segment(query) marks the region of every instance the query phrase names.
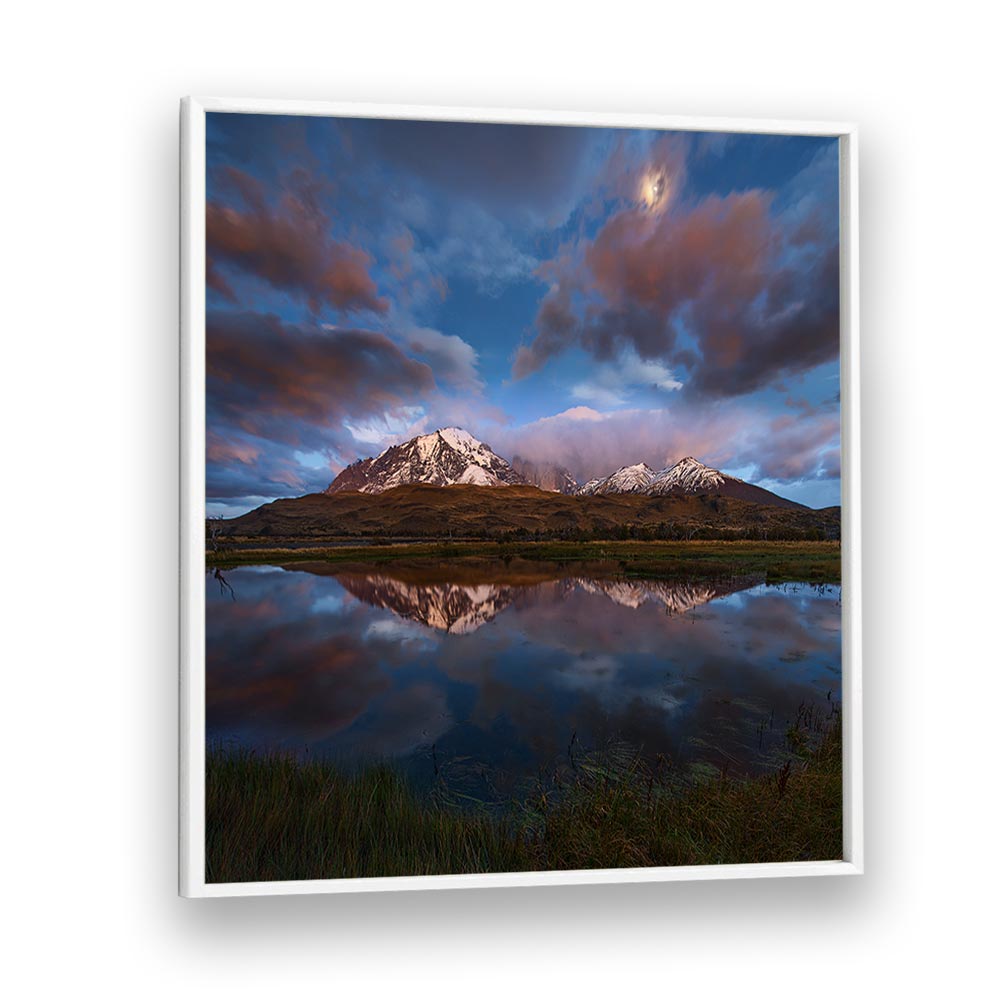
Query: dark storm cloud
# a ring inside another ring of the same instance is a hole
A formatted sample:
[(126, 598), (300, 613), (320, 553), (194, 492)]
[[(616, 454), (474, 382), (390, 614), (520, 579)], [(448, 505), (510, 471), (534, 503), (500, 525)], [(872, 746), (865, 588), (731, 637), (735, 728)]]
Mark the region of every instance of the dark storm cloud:
[(430, 366), (409, 357), (385, 334), (359, 329), (328, 329), (314, 325), (285, 323), (274, 315), (214, 313), (208, 315), (206, 356), (210, 418), (244, 433), (300, 447), (333, 441), (345, 421), (379, 417), (405, 406), (436, 387)]
[(728, 310), (710, 302), (700, 303), (693, 312), (702, 332), (699, 344), (704, 360), (694, 367), (689, 388), (714, 396), (739, 395), (767, 386), (779, 375), (800, 374), (837, 357), (839, 348), (839, 251), (832, 247), (820, 257), (795, 269), (787, 268), (770, 278), (762, 289), (762, 307)]
[(370, 271), (374, 259), (364, 250), (330, 236), (330, 221), (322, 206), (323, 186), (301, 167), (286, 175), (275, 203), (270, 204), (263, 184), (237, 167), (227, 166), (218, 169), (212, 189), (230, 200), (210, 200), (206, 205), (207, 284), (234, 301), (231, 284), (219, 270), (224, 265), (259, 277), (276, 289), (304, 299), (315, 314), (324, 304), (345, 313), (367, 310), (381, 314), (388, 310), (388, 301), (379, 297)]
[(652, 211), (633, 206), (613, 214), (592, 238), (542, 272), (553, 282), (537, 313), (534, 339), (515, 353), (513, 373), (523, 378), (572, 345), (578, 345), (603, 362), (631, 348), (643, 359), (658, 359), (686, 369), (685, 393), (718, 398), (742, 395), (773, 384), (779, 377), (802, 373), (837, 357), (839, 338), (839, 264), (835, 230), (831, 233), (829, 221), (802, 200), (779, 212), (770, 193), (753, 190)]
[(495, 209), (499, 207), (521, 209), (540, 217), (564, 211), (574, 196), (574, 189), (585, 162), (585, 149), (593, 137), (593, 130), (565, 127), (471, 123), (357, 120), (350, 124), (350, 136), (366, 141), (385, 159), (396, 166), (414, 173), (445, 192), (471, 197)]
[(630, 345), (642, 359), (662, 358), (669, 355), (676, 339), (673, 327), (664, 324), (658, 311), (653, 307), (631, 302), (624, 302), (619, 305), (588, 309), (587, 315), (580, 334), (581, 344), (599, 361), (613, 361)]

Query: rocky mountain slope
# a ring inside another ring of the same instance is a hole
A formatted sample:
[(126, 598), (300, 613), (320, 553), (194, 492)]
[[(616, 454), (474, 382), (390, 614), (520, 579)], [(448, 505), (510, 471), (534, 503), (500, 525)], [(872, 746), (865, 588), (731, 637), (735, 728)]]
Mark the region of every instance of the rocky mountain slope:
[(702, 495), (707, 494), (737, 498), (751, 502), (793, 509), (808, 509), (802, 505), (762, 488), (708, 467), (689, 456), (672, 466), (654, 474), (643, 492), (651, 496), (680, 495)]
[(789, 509), (805, 509), (801, 505), (762, 488), (707, 466), (690, 456), (657, 473), (646, 463), (622, 466), (608, 476), (595, 478), (580, 487), (568, 469), (553, 463), (538, 462), (517, 456), (510, 462), (495, 453), (491, 447), (460, 428), (447, 427), (388, 448), (376, 457), (364, 459), (345, 468), (324, 492), (329, 495), (350, 491), (375, 495), (404, 485), (423, 484), (435, 486), (473, 485), (480, 486), (534, 485), (543, 490), (567, 495), (590, 496), (632, 495), (660, 496), (701, 495), (723, 496)]
[(511, 466), (528, 484), (536, 486), (541, 489), (571, 495), (577, 493), (579, 488), (577, 482), (568, 469), (555, 463), (537, 462), (515, 455), (511, 461)]
[(578, 490), (578, 494), (583, 495), (599, 495), (641, 493), (645, 493), (654, 477), (653, 470), (644, 463), (622, 467), (607, 477), (591, 480)]
[(328, 495), (350, 490), (373, 495), (400, 486), (418, 483), (439, 486), (460, 484), (482, 486), (501, 486), (526, 483), (525, 478), (518, 474), (507, 461), (494, 453), (491, 448), (460, 428), (448, 427), (389, 448), (374, 458), (364, 459), (345, 468), (324, 491)]

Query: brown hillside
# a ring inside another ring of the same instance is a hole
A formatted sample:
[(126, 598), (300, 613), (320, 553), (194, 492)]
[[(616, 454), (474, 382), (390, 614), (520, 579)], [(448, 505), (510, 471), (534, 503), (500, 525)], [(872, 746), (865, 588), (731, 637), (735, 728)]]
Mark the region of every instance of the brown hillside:
[(529, 486), (486, 487), (461, 485), (442, 487), (414, 483), (373, 495), (349, 491), (278, 500), (234, 519), (212, 525), (218, 534), (225, 537), (311, 539), (346, 537), (489, 538), (538, 536), (545, 537), (691, 537), (711, 531), (756, 533), (763, 537), (839, 537), (840, 509), (785, 509), (732, 497), (705, 495), (670, 495), (653, 497), (633, 494), (574, 496), (545, 491)]

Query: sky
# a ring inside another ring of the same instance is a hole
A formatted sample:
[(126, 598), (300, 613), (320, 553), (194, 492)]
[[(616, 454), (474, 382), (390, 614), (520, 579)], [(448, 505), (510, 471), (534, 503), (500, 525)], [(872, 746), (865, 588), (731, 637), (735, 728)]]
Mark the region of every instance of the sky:
[(323, 490), (346, 464), (447, 425), (465, 428), (504, 457), (562, 464), (581, 482), (641, 461), (658, 471), (686, 455), (814, 507), (840, 503), (838, 148), (835, 138), (210, 113), (207, 125), (207, 512), (233, 516), (273, 499)]

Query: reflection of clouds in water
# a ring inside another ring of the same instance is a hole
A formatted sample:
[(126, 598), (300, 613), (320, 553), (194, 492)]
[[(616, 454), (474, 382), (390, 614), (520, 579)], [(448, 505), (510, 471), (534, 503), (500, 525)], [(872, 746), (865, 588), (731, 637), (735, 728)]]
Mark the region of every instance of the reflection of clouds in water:
[(344, 734), (344, 742), (350, 744), (350, 751), (364, 757), (402, 756), (436, 741), (455, 724), (448, 709), (444, 691), (428, 683), (417, 683), (401, 689), (394, 689), (378, 699), (372, 706), (371, 719)]
[(388, 682), (362, 648), (340, 636), (323, 641), (291, 634), (286, 629), (269, 629), (238, 648), (225, 660), (210, 649), (208, 660), (206, 702), (209, 725), (219, 735), (234, 736), (249, 743), (294, 744), (323, 742), (358, 718), (373, 698), (388, 687)]
[(601, 688), (613, 683), (621, 667), (621, 661), (614, 657), (606, 654), (581, 656), (559, 667), (558, 672), (559, 682), (569, 687), (590, 688)]
[(637, 698), (672, 712), (683, 704), (683, 696), (669, 692), (663, 685), (661, 676), (657, 674), (644, 683), (623, 679), (621, 674), (625, 666), (621, 658), (605, 654), (579, 656), (558, 667), (554, 676), (558, 683), (569, 689), (592, 696), (607, 709), (620, 709), (625, 704)]
[(340, 595), (332, 593), (327, 593), (319, 597), (312, 602), (311, 609), (312, 613), (317, 614), (338, 613), (343, 609), (344, 603), (343, 599)]
[(365, 631), (365, 637), (369, 639), (376, 639), (389, 642), (416, 643), (427, 649), (432, 649), (438, 646), (439, 642), (433, 633), (426, 627), (419, 624), (402, 619), (392, 618), (378, 619), (370, 624)]
[(398, 584), (385, 576), (352, 575), (347, 591), (335, 575), (245, 567), (230, 572), (240, 598), (236, 604), (208, 591), (208, 715), (210, 736), (232, 736), (256, 746), (303, 746), (343, 756), (405, 756), (433, 742), (492, 765), (526, 768), (562, 753), (574, 729), (585, 739), (620, 738), (653, 752), (679, 753), (693, 736), (743, 753), (747, 720), (774, 709), (776, 729), (804, 701), (823, 701), (829, 689), (839, 698), (840, 589), (755, 587), (702, 602), (704, 587), (672, 587), (656, 582), (557, 579), (527, 586), (487, 584)]
[(754, 596), (754, 592), (762, 588), (753, 588), (754, 590), (738, 592), (718, 597), (713, 603), (714, 606), (735, 611), (739, 611), (746, 607), (748, 601)]

